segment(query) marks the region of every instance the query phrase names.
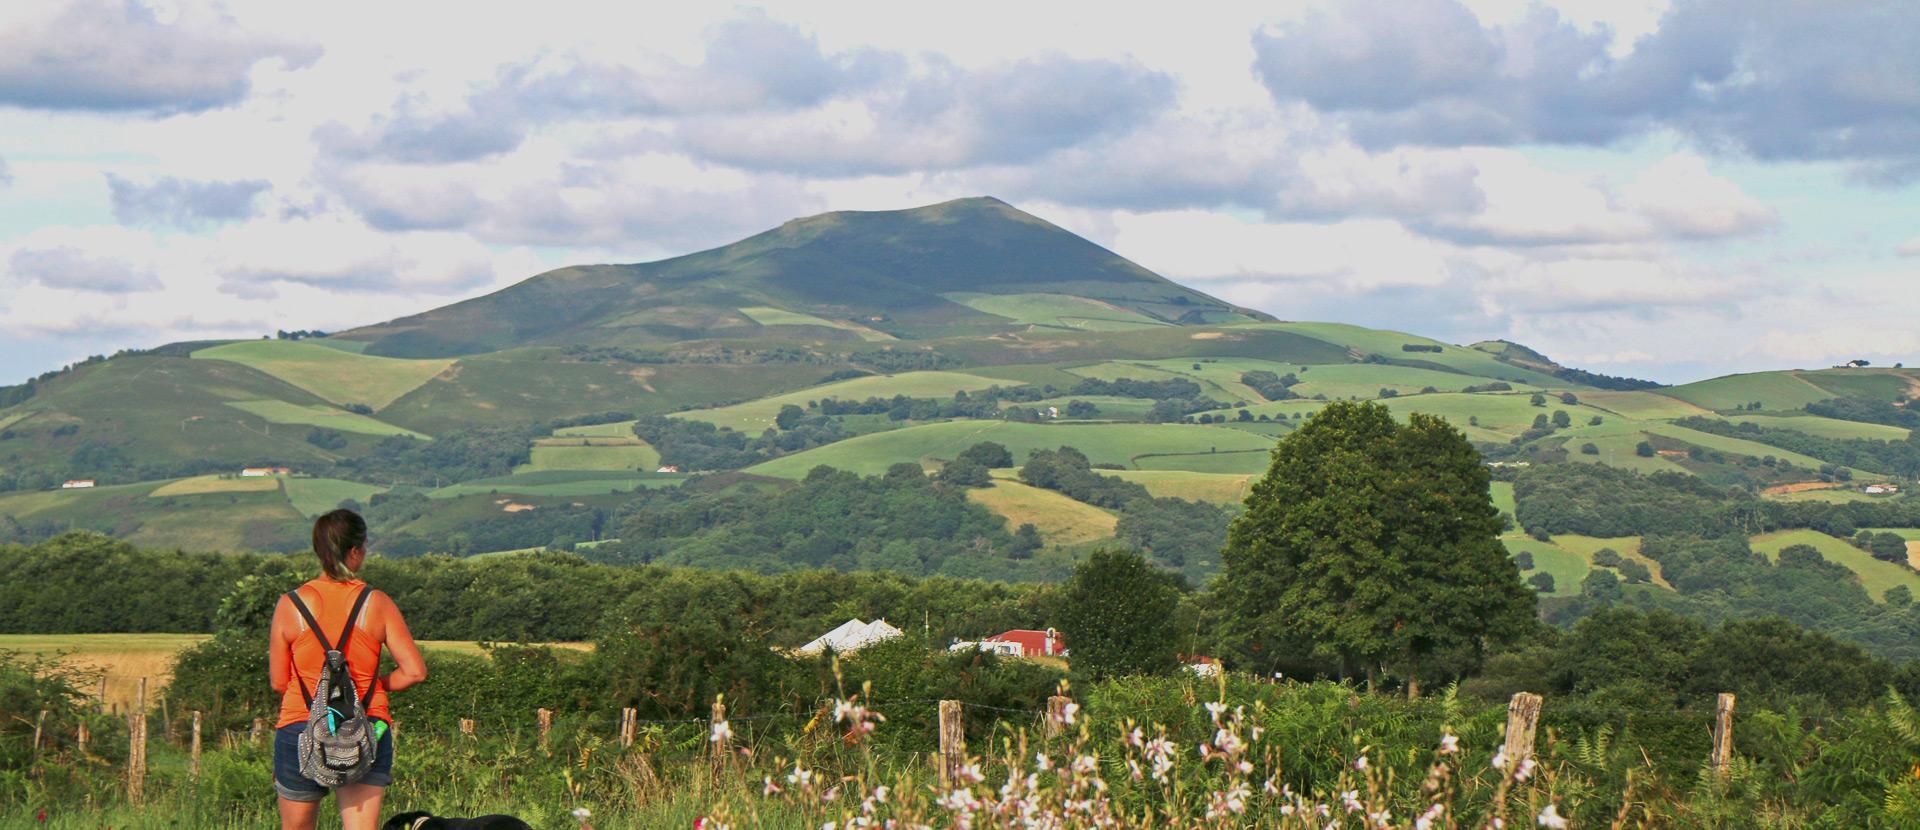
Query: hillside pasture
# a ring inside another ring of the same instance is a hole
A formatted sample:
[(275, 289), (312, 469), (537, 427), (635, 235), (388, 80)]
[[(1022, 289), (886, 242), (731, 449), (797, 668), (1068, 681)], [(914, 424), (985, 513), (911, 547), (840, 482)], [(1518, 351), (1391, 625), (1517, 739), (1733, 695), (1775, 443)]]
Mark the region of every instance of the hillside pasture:
[(663, 474), (630, 470), (538, 470), (497, 477), (460, 482), (428, 491), (429, 498), (444, 499), (479, 494), (507, 494), (554, 497), (578, 497), (630, 492), (642, 488), (678, 486), (686, 477), (676, 474)]
[(1476, 420), (1478, 428), (1503, 435), (1502, 441), (1529, 428), (1537, 416), (1546, 415), (1550, 417), (1555, 410), (1566, 410), (1574, 425), (1586, 425), (1596, 414), (1606, 421), (1618, 417), (1581, 404), (1567, 405), (1549, 394), (1544, 406), (1532, 406), (1530, 393), (1438, 393), (1402, 396), (1381, 400), (1399, 420), (1405, 421), (1411, 413), (1418, 412), (1441, 417), (1471, 435)]
[[(1264, 452), (1271, 444), (1265, 437), (1219, 427), (1171, 424), (1079, 423), (1030, 424), (1014, 422), (965, 420), (920, 425), (857, 437), (783, 457), (749, 468), (747, 472), (779, 478), (802, 479), (814, 466), (825, 465), (866, 475), (882, 474), (894, 462), (918, 462), (924, 465), (953, 458), (976, 442), (993, 441), (1007, 446), (1019, 461), (1036, 449), (1072, 446), (1086, 453), (1092, 462), (1132, 465), (1135, 457), (1144, 452), (1207, 453), (1211, 450), (1258, 450), (1264, 470)], [(1200, 470), (1204, 472), (1249, 472), (1253, 470)], [(1190, 467), (1163, 466), (1159, 469), (1194, 469)]]
[(1269, 451), (1265, 448), (1249, 450), (1183, 453), (1157, 453), (1141, 455), (1135, 458), (1135, 464), (1140, 470), (1185, 471), (1218, 474), (1257, 474), (1269, 468), (1271, 459)]
[[(1778, 459), (1789, 461), (1796, 466), (1817, 469), (1827, 462), (1810, 456), (1792, 452), (1755, 441), (1712, 434), (1690, 429), (1672, 424), (1655, 422), (1644, 426), (1647, 432), (1727, 454), (1760, 458), (1770, 455)], [(1858, 475), (1869, 476), (1873, 474), (1857, 470)]]
[(1905, 441), (1910, 431), (1904, 428), (1886, 425), (1836, 419), (1810, 415), (1775, 415), (1735, 413), (1724, 416), (1725, 420), (1735, 423), (1751, 423), (1764, 428), (1788, 429), (1816, 436), (1840, 440), (1859, 439), (1882, 441)]
[(950, 398), (958, 391), (974, 392), (1004, 383), (972, 374), (938, 371), (923, 371), (889, 375), (875, 375), (845, 380), (786, 393), (773, 395), (734, 405), (675, 413), (675, 417), (704, 421), (755, 435), (774, 426), (774, 419), (783, 406), (794, 405), (806, 409), (808, 402), (831, 398), (847, 401), (858, 401), (873, 397), (889, 398), (899, 395), (921, 398)]
[(1067, 419), (1066, 411), (1072, 402), (1081, 401), (1093, 404), (1099, 411), (1086, 420), (1104, 421), (1109, 420), (1138, 421), (1143, 419), (1155, 402), (1148, 399), (1113, 396), (1062, 396), (1029, 403), (1004, 403), (1002, 409), (1018, 406), (1043, 410), (1049, 407), (1057, 407), (1061, 412), (1061, 419)]
[(1061, 390), (1069, 389), (1082, 379), (1054, 364), (1016, 364), (1014, 365), (982, 366), (956, 370), (964, 373), (992, 379), (1004, 386), (1027, 385), (1052, 385)]
[(1874, 602), (1884, 602), (1884, 593), (1892, 587), (1903, 585), (1920, 596), (1920, 575), (1905, 565), (1878, 560), (1849, 542), (1809, 529), (1798, 529), (1753, 536), (1751, 543), (1754, 550), (1764, 554), (1771, 560), (1777, 561), (1782, 550), (1793, 545), (1808, 545), (1817, 549), (1827, 561), (1842, 565), (1854, 572)]
[(941, 296), (981, 312), (1007, 318), (1017, 323), (1058, 328), (1093, 331), (1122, 331), (1169, 326), (1164, 322), (1127, 308), (1079, 296), (1045, 293), (990, 294), (969, 292), (952, 292)]
[(231, 361), (257, 369), (336, 404), (365, 404), (379, 411), (455, 364), (452, 359), (405, 359), (369, 356), (299, 341), (262, 340), (237, 342), (198, 350), (191, 355), (196, 359), (213, 359)]
[(869, 342), (889, 341), (898, 339), (891, 335), (848, 321), (832, 320), (805, 313), (770, 307), (739, 307), (739, 312), (763, 326), (814, 326), (848, 331)]
[(1533, 559), (1534, 569), (1522, 571), (1524, 578), (1543, 572), (1551, 574), (1554, 580), (1554, 590), (1540, 594), (1544, 596), (1571, 596), (1580, 593), (1580, 583), (1592, 569), (1589, 562), (1578, 555), (1548, 543), (1544, 543), (1523, 535), (1513, 534), (1501, 538), (1510, 554), (1529, 553)]
[(1493, 481), (1489, 483), (1490, 497), (1495, 508), (1510, 517), (1517, 515), (1517, 504), (1514, 492), (1514, 486), (1513, 482)]
[(1659, 563), (1641, 554), (1641, 537), (1633, 536), (1610, 538), (1575, 535), (1568, 534), (1553, 537), (1552, 543), (1563, 550), (1581, 557), (1592, 567), (1601, 567), (1593, 563), (1593, 555), (1603, 548), (1612, 548), (1625, 559), (1639, 562), (1646, 566), (1652, 575), (1652, 583), (1661, 587), (1671, 589), (1671, 585), (1663, 577)]
[(368, 504), (373, 495), (384, 492), (389, 488), (376, 485), (337, 479), (297, 477), (290, 477), (281, 481), (290, 505), (304, 516), (311, 518), (334, 509), (346, 501), (352, 501), (364, 506)]
[(300, 405), (278, 400), (256, 400), (252, 401), (229, 401), (226, 405), (257, 416), (271, 423), (322, 427), (343, 432), (380, 436), (403, 435), (429, 441), (431, 436), (382, 422), (374, 418), (323, 405)]
[(1280, 376), (1300, 372), (1300, 365), (1245, 357), (1205, 357), (1201, 358), (1172, 358), (1137, 362), (1188, 376), (1197, 381), (1211, 384), (1251, 405), (1267, 401), (1259, 392), (1241, 381), (1241, 375), (1251, 371), (1268, 371)]
[(1808, 404), (1833, 397), (1832, 393), (1812, 384), (1791, 371), (1770, 371), (1726, 376), (1673, 387), (1661, 393), (1712, 411), (1727, 410), (1757, 402), (1766, 410), (1797, 410)]
[(151, 498), (159, 498), (220, 493), (251, 493), (277, 491), (282, 487), (278, 476), (241, 477), (231, 474), (215, 474), (187, 478), (171, 481), (155, 489), (147, 495)]
[[(1150, 361), (1108, 361), (1098, 363), (1068, 367), (1067, 371), (1082, 378), (1111, 381), (1126, 379), (1142, 381), (1162, 381), (1176, 379), (1193, 382), (1201, 386), (1201, 395), (1229, 402), (1245, 400), (1251, 403), (1263, 400), (1249, 388), (1245, 390), (1248, 394), (1237, 394), (1219, 384), (1191, 373), (1162, 367)], [(1235, 381), (1234, 386), (1244, 388)]]
[(1072, 546), (1113, 539), (1117, 520), (1115, 514), (1052, 491), (1009, 480), (997, 480), (989, 487), (968, 489), (967, 499), (1007, 518), (1009, 532), (1028, 522), (1034, 525), (1048, 545)]
[(636, 438), (633, 428), (635, 419), (607, 423), (567, 427), (555, 430), (553, 435), (557, 437), (608, 438)]
[(550, 446), (534, 446), (531, 450), (531, 461), (515, 469), (515, 474), (551, 470), (640, 471), (651, 472), (660, 466), (660, 454), (652, 447), (643, 443), (618, 445)]
[[(1422, 368), (1377, 364), (1341, 364), (1309, 367), (1306, 372), (1298, 374), (1301, 383), (1292, 388), (1295, 393), (1305, 397), (1320, 395), (1335, 399), (1353, 398), (1370, 399), (1378, 398), (1381, 389), (1391, 389), (1403, 396), (1415, 395), (1429, 386), (1442, 392), (1458, 392), (1468, 386), (1487, 383), (1483, 378)], [(1531, 392), (1540, 387), (1517, 383), (1516, 391)]]
[(1907, 540), (1907, 563), (1910, 568), (1920, 569), (1920, 529), (1908, 528), (1872, 528), (1871, 531), (1877, 533), (1891, 533)]
[(1100, 474), (1115, 477), (1144, 486), (1152, 496), (1159, 498), (1167, 497), (1224, 504), (1239, 504), (1243, 502), (1257, 475), (1249, 473), (1207, 473), (1178, 470), (1101, 470)]
[[(1501, 362), (1488, 353), (1407, 333), (1338, 323), (1285, 322), (1281, 323), (1255, 323), (1248, 326), (1300, 334), (1344, 347), (1357, 357), (1372, 353), (1390, 360), (1434, 364), (1483, 378), (1542, 386), (1578, 387), (1541, 372)], [(1405, 352), (1402, 345), (1440, 346), (1441, 352)]]
[[(1594, 463), (1631, 470), (1645, 474), (1668, 472), (1692, 475), (1683, 465), (1663, 456), (1642, 457), (1637, 453), (1638, 445), (1652, 437), (1642, 429), (1646, 422), (1608, 422), (1598, 426), (1583, 426), (1557, 433), (1570, 461), (1585, 463)], [(1587, 443), (1594, 444), (1599, 454), (1587, 455), (1579, 451)]]
[(1847, 368), (1843, 369), (1829, 369), (1799, 373), (1802, 379), (1831, 393), (1830, 397), (1867, 397), (1890, 401), (1920, 395), (1920, 370), (1907, 369)]
[(1581, 402), (1625, 418), (1641, 420), (1669, 420), (1691, 416), (1710, 415), (1711, 411), (1688, 402), (1654, 391), (1629, 391), (1583, 390), (1576, 393)]

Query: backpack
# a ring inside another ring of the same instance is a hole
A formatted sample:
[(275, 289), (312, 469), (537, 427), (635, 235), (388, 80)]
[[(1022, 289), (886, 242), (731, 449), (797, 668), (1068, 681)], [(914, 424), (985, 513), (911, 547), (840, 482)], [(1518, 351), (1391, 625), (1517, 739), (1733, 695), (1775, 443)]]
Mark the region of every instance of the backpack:
[(325, 650), (325, 662), (311, 694), (296, 673), (296, 680), (310, 710), (307, 728), (298, 738), (298, 756), (300, 774), (322, 787), (335, 788), (361, 780), (370, 770), (378, 748), (374, 721), (365, 713), (378, 680), (370, 684), (363, 697), (357, 692), (344, 653), (372, 589), (364, 587), (352, 606), (337, 646), (329, 643), (317, 621), (296, 590), (286, 594)]

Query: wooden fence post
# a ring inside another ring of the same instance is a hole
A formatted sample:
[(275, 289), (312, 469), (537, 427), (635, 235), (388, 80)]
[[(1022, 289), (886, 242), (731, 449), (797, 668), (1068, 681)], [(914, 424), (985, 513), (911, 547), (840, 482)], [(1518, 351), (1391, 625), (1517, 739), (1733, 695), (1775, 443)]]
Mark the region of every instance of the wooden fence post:
[(200, 773), (201, 767), (202, 739), (202, 712), (196, 709), (192, 714), (191, 730), (190, 767), (192, 777), (197, 779)]
[(130, 746), (128, 766), (128, 802), (138, 805), (143, 801), (146, 769), (146, 701), (147, 679), (143, 678), (139, 682), (135, 706), (130, 723)]
[(963, 727), (963, 703), (956, 700), (941, 700), (938, 705), (939, 766), (939, 780), (942, 788), (950, 789), (960, 782), (959, 773), (965, 763), (965, 743)]
[(76, 742), (79, 753), (82, 758), (86, 757), (90, 733), (87, 725), (83, 722), (78, 725), (76, 729)]
[(539, 736), (539, 747), (544, 751), (549, 748), (549, 739), (552, 723), (553, 710), (546, 708), (539, 708), (536, 712), (536, 718)]
[(1069, 697), (1062, 695), (1049, 696), (1045, 722), (1044, 733), (1046, 738), (1051, 739), (1061, 734), (1065, 727), (1067, 707), (1072, 701)]
[(174, 740), (168, 695), (163, 695), (160, 702), (163, 716), (163, 737), (170, 743)]
[(248, 735), (248, 739), (250, 743), (257, 743), (266, 731), (263, 718), (253, 718)]
[(620, 729), (620, 745), (624, 748), (630, 747), (634, 743), (637, 724), (637, 709), (629, 707), (622, 710)]
[(1507, 728), (1503, 750), (1509, 772), (1516, 770), (1523, 761), (1533, 756), (1536, 727), (1542, 704), (1541, 696), (1526, 692), (1513, 694), (1509, 706)]
[(473, 719), (465, 718), (459, 719), (459, 730), (462, 735), (470, 738), (474, 736), (475, 732), (475, 724)]
[(95, 698), (97, 712), (106, 712), (108, 709), (106, 694), (107, 690), (107, 679), (103, 674), (98, 682), (97, 692)]
[(1732, 693), (1720, 693), (1717, 698), (1715, 719), (1713, 728), (1712, 765), (1717, 776), (1724, 777), (1730, 768), (1733, 754), (1733, 745), (1732, 722), (1736, 696)]
[(40, 710), (36, 718), (32, 746), (32, 754), (34, 758), (38, 758), (44, 725), (46, 719), (48, 714), (48, 710)]
[(730, 726), (727, 721), (727, 711), (722, 698), (716, 697), (711, 710), (709, 726), (710, 750), (712, 760), (716, 766), (724, 766), (731, 757), (731, 743)]

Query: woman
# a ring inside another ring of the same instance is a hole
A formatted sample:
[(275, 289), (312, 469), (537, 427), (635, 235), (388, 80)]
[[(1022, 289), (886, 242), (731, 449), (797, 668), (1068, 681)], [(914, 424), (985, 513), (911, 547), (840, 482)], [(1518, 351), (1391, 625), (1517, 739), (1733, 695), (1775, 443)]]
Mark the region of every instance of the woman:
[[(368, 774), (358, 782), (338, 788), (336, 793), (343, 830), (374, 830), (377, 826), (385, 787), (392, 782), (393, 744), (388, 694), (421, 682), (427, 675), (425, 664), (399, 609), (383, 592), (370, 589), (355, 575), (366, 559), (367, 524), (357, 513), (340, 508), (316, 519), (312, 545), (323, 574), (296, 589), (324, 635), (337, 639), (361, 590), (372, 591), (344, 651), (354, 687), (363, 693), (375, 679), (383, 646), (391, 652), (398, 667), (378, 681), (367, 707), (369, 717), (382, 721), (376, 758)], [(322, 646), (288, 597), (282, 596), (274, 612), (270, 638), (269, 671), (273, 689), (283, 695), (275, 738), (274, 777), (283, 829), (308, 830), (316, 826), (320, 802), (329, 791), (299, 773), (298, 742), (310, 716), (306, 695), (311, 693), (326, 657)]]

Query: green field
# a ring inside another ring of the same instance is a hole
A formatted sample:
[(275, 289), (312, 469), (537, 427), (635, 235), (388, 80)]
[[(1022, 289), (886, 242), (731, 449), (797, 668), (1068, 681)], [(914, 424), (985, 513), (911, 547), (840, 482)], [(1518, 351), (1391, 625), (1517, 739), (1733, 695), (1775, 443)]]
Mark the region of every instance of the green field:
[(1256, 476), (1252, 474), (1220, 473), (1207, 473), (1176, 470), (1104, 470), (1099, 473), (1143, 485), (1152, 496), (1159, 498), (1169, 497), (1225, 504), (1238, 504), (1243, 502)]
[(278, 400), (257, 400), (253, 401), (230, 401), (226, 405), (258, 416), (272, 423), (317, 426), (345, 432), (379, 436), (405, 435), (419, 439), (431, 439), (427, 435), (382, 422), (374, 418), (323, 405), (300, 405)]
[(1830, 369), (1801, 373), (1803, 379), (1829, 392), (1836, 397), (1868, 397), (1891, 401), (1914, 396), (1920, 389), (1920, 370), (1905, 369), (1850, 368), (1846, 369)]
[(1209, 452), (1151, 454), (1137, 457), (1135, 463), (1141, 470), (1186, 471), (1219, 474), (1254, 474), (1266, 471), (1270, 465), (1270, 455), (1268, 447), (1251, 450)]
[(1920, 594), (1920, 576), (1910, 568), (1899, 564), (1876, 560), (1868, 553), (1843, 540), (1809, 529), (1799, 529), (1772, 533), (1753, 537), (1751, 547), (1776, 561), (1781, 550), (1792, 545), (1806, 544), (1818, 549), (1827, 560), (1844, 566), (1855, 573), (1863, 586), (1875, 602), (1882, 602), (1885, 591), (1898, 585), (1905, 585), (1916, 594)]
[[(1445, 392), (1457, 392), (1468, 386), (1487, 383), (1485, 378), (1421, 368), (1374, 364), (1316, 365), (1297, 375), (1301, 381), (1292, 391), (1306, 398), (1321, 395), (1336, 399), (1356, 397), (1363, 399), (1377, 398), (1382, 388), (1392, 389), (1402, 395), (1411, 395), (1429, 387)], [(1515, 384), (1515, 390), (1529, 392), (1539, 388), (1531, 385)]]
[(1652, 575), (1653, 584), (1670, 589), (1671, 585), (1664, 580), (1659, 563), (1641, 554), (1641, 537), (1633, 536), (1611, 538), (1593, 537), (1569, 534), (1553, 537), (1553, 544), (1580, 557), (1592, 566), (1594, 553), (1604, 548), (1611, 548), (1628, 560), (1638, 561), (1647, 566)]
[(1758, 401), (1765, 410), (1798, 410), (1806, 404), (1834, 397), (1832, 393), (1808, 382), (1791, 371), (1775, 371), (1726, 376), (1669, 388), (1662, 393), (1710, 410), (1729, 410)]
[[(1681, 441), (1731, 455), (1749, 456), (1761, 458), (1770, 455), (1782, 460), (1791, 461), (1795, 466), (1817, 469), (1827, 462), (1807, 455), (1791, 452), (1754, 441), (1711, 434), (1667, 423), (1651, 423), (1644, 426), (1647, 432)], [(1856, 471), (1858, 475), (1867, 476), (1873, 475), (1862, 471)]]
[(549, 470), (611, 470), (651, 472), (661, 465), (659, 453), (651, 446), (641, 443), (633, 445), (547, 446), (532, 447), (530, 462), (515, 469), (516, 474)]
[[(1283, 323), (1255, 323), (1248, 326), (1300, 334), (1347, 348), (1358, 357), (1369, 353), (1378, 354), (1389, 360), (1435, 364), (1484, 378), (1549, 387), (1574, 387), (1578, 386), (1537, 371), (1501, 362), (1488, 353), (1407, 333), (1335, 323), (1287, 322)], [(1441, 346), (1442, 352), (1404, 352), (1401, 347), (1407, 344)]]
[(1003, 408), (1017, 406), (1044, 410), (1048, 407), (1056, 407), (1061, 410), (1061, 418), (1065, 420), (1067, 407), (1072, 401), (1082, 401), (1093, 404), (1099, 411), (1087, 420), (1142, 420), (1155, 402), (1149, 399), (1108, 396), (1064, 396), (1027, 403), (1004, 403)]
[(1132, 310), (1079, 296), (1039, 293), (1009, 294), (985, 294), (955, 291), (941, 296), (981, 312), (1007, 318), (1025, 324), (1091, 331), (1121, 331), (1165, 326), (1169, 324)]
[(1413, 412), (1439, 416), (1475, 438), (1474, 427), (1501, 435), (1500, 442), (1529, 428), (1538, 415), (1552, 415), (1555, 410), (1565, 410), (1576, 427), (1587, 425), (1593, 416), (1601, 416), (1603, 423), (1620, 417), (1580, 404), (1568, 405), (1551, 395), (1546, 396), (1545, 406), (1532, 406), (1529, 393), (1441, 393), (1403, 396), (1382, 400), (1402, 422)]
[(636, 421), (628, 420), (608, 423), (568, 427), (557, 430), (552, 435), (559, 437), (622, 438), (635, 438), (633, 427)]
[(849, 331), (870, 342), (896, 340), (893, 336), (847, 321), (831, 320), (808, 314), (769, 307), (742, 307), (738, 311), (763, 326), (816, 326)]
[(1164, 368), (1149, 361), (1110, 361), (1092, 364), (1068, 367), (1067, 371), (1082, 378), (1112, 381), (1123, 379), (1146, 381), (1161, 381), (1173, 379), (1187, 380), (1198, 384), (1201, 388), (1201, 395), (1231, 403), (1240, 400), (1245, 400), (1250, 403), (1262, 400), (1258, 395), (1235, 381), (1232, 385), (1245, 390), (1246, 394), (1237, 394), (1219, 384), (1187, 371)]
[(1512, 482), (1494, 481), (1489, 483), (1490, 496), (1495, 508), (1510, 517), (1517, 514), (1517, 508), (1514, 493), (1514, 486)]
[(1113, 513), (1081, 502), (1059, 493), (1008, 480), (997, 480), (991, 487), (968, 489), (967, 496), (969, 500), (1007, 518), (1009, 532), (1024, 524), (1033, 523), (1047, 544), (1065, 546), (1113, 539), (1117, 518)]
[(250, 493), (276, 491), (280, 490), (280, 479), (274, 476), (242, 477), (231, 474), (212, 474), (175, 480), (162, 485), (148, 494), (150, 498), (158, 498), (219, 493)]
[(303, 515), (310, 518), (334, 509), (344, 502), (351, 500), (363, 506), (368, 504), (373, 494), (385, 492), (387, 488), (381, 486), (336, 479), (291, 477), (283, 480), (284, 490), (291, 505)]
[(1082, 379), (1053, 364), (1016, 364), (965, 368), (963, 373), (994, 379), (1004, 386), (1031, 384), (1038, 385), (1052, 385), (1062, 390), (1069, 389)]
[(1257, 404), (1266, 400), (1258, 391), (1241, 382), (1241, 376), (1248, 371), (1268, 371), (1280, 376), (1301, 371), (1299, 365), (1245, 357), (1205, 357), (1201, 358), (1171, 358), (1136, 362), (1187, 376), (1197, 381), (1213, 385), (1228, 393), (1234, 400)]
[(1724, 416), (1725, 420), (1735, 423), (1749, 422), (1765, 428), (1788, 429), (1812, 435), (1840, 440), (1859, 439), (1882, 441), (1905, 441), (1910, 431), (1904, 428), (1808, 415), (1789, 416), (1736, 413)]
[[(1265, 468), (1265, 452), (1272, 443), (1262, 436), (1219, 427), (1169, 424), (1031, 424), (1014, 422), (969, 420), (926, 424), (862, 436), (780, 458), (748, 469), (752, 473), (783, 478), (801, 478), (815, 466), (824, 465), (868, 475), (883, 473), (891, 463), (922, 462), (951, 459), (977, 442), (992, 441), (1008, 446), (1019, 460), (1035, 449), (1075, 446), (1096, 463), (1132, 464), (1134, 457), (1143, 452), (1184, 452), (1206, 454), (1211, 450), (1259, 450), (1259, 470)], [(1165, 466), (1161, 469), (1196, 469), (1203, 472), (1254, 472), (1246, 469), (1230, 470)]]
[(1587, 560), (1575, 554), (1548, 543), (1544, 543), (1522, 535), (1514, 534), (1502, 537), (1502, 541), (1511, 554), (1531, 553), (1535, 569), (1522, 572), (1526, 578), (1541, 572), (1552, 574), (1554, 581), (1554, 590), (1542, 596), (1569, 596), (1579, 594), (1581, 583), (1592, 568)]
[(1628, 391), (1584, 390), (1576, 393), (1581, 402), (1626, 418), (1644, 420), (1668, 420), (1699, 415), (1709, 415), (1710, 411), (1690, 403), (1654, 391)]
[(862, 377), (761, 398), (730, 406), (676, 413), (676, 417), (705, 421), (755, 435), (774, 426), (774, 418), (782, 407), (789, 404), (805, 408), (810, 401), (833, 398), (845, 401), (858, 401), (873, 397), (891, 398), (896, 395), (924, 398), (950, 398), (958, 390), (975, 391), (996, 385), (1000, 382), (975, 375), (940, 371), (925, 371)]
[[(1633, 470), (1642, 473), (1669, 472), (1691, 474), (1684, 466), (1664, 456), (1641, 457), (1637, 451), (1638, 445), (1651, 437), (1643, 429), (1649, 422), (1608, 421), (1598, 426), (1580, 426), (1556, 434), (1562, 436), (1569, 460), (1584, 463), (1596, 463)], [(1586, 455), (1580, 452), (1581, 445), (1592, 442), (1599, 451), (1599, 455)]]
[(684, 479), (683, 475), (644, 473), (616, 470), (595, 471), (587, 470), (544, 470), (458, 483), (429, 491), (426, 495), (437, 500), (470, 495), (499, 493), (530, 496), (567, 497), (603, 495), (615, 492), (629, 492), (642, 488), (678, 486)]
[(232, 343), (193, 352), (193, 358), (226, 360), (252, 367), (337, 404), (364, 404), (379, 410), (453, 366), (452, 359), (431, 359), (413, 360), (368, 356), (300, 341), (263, 340)]

